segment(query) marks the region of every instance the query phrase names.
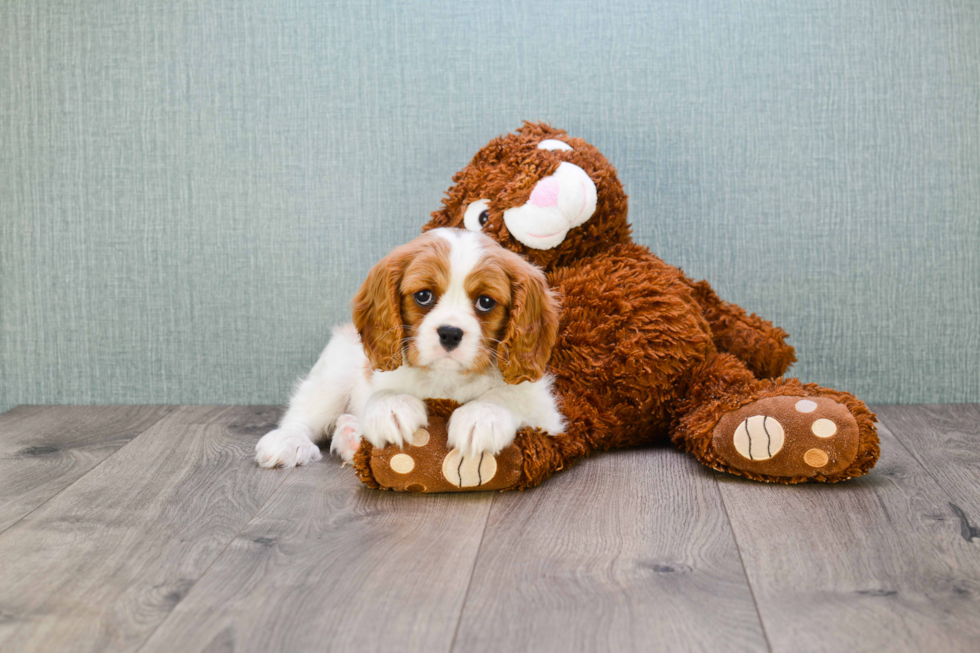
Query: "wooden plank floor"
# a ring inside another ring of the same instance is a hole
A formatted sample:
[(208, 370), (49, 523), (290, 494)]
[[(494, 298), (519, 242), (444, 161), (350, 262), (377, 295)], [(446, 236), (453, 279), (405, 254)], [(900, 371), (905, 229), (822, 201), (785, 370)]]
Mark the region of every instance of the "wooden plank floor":
[(869, 476), (836, 486), (773, 486), (717, 475), (667, 446), (595, 456), (528, 492), (417, 496), (367, 490), (332, 459), (294, 470), (258, 470), (250, 460), (253, 444), (278, 419), (278, 408), (261, 407), (20, 407), (0, 416), (0, 651), (375, 651), (626, 651), (630, 650), (859, 651), (980, 651), (980, 408), (975, 405), (879, 407), (882, 459)]

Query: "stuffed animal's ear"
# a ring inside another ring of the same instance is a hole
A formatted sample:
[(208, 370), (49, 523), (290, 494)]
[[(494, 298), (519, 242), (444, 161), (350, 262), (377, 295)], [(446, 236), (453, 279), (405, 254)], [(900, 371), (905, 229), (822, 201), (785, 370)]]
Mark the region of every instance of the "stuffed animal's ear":
[(421, 227), (423, 232), (427, 232), (433, 229), (453, 226), (449, 210), (446, 205), (446, 200), (444, 200), (444, 206), (440, 210), (432, 212), (430, 221)]
[(507, 268), (511, 281), (512, 301), (506, 334), (497, 348), (499, 368), (507, 383), (515, 384), (525, 381), (537, 381), (542, 377), (557, 338), (559, 315), (557, 302), (542, 271), (515, 254), (507, 252)]
[(402, 366), (402, 346), (404, 330), (400, 307), (400, 285), (404, 267), (403, 259), (396, 250), (372, 268), (353, 301), (353, 318), (366, 354), (374, 370), (390, 371)]

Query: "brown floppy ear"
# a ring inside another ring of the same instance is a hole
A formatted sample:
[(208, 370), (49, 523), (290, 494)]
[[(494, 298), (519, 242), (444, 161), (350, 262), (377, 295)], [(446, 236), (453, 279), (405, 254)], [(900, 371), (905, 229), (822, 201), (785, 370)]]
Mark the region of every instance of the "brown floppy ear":
[(402, 344), (404, 336), (404, 327), (400, 309), (400, 286), (404, 265), (403, 257), (397, 249), (374, 266), (352, 302), (354, 324), (360, 336), (364, 351), (374, 370), (390, 371), (402, 366)]
[(504, 337), (497, 348), (499, 368), (507, 384), (515, 384), (525, 381), (538, 381), (543, 375), (557, 338), (559, 318), (558, 303), (548, 286), (546, 278), (542, 271), (516, 254), (505, 252), (506, 268), (511, 280), (512, 299), (508, 326)]

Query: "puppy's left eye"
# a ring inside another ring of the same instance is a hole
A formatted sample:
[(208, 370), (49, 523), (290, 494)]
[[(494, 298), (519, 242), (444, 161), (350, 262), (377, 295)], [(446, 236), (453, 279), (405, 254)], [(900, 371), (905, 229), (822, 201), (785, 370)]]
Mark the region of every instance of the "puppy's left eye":
[(428, 290), (422, 290), (417, 292), (413, 294), (414, 299), (419, 306), (428, 306), (433, 303), (434, 297), (432, 292)]
[(476, 302), (476, 307), (479, 311), (484, 312), (488, 312), (496, 306), (497, 302), (489, 296), (484, 295), (479, 297)]

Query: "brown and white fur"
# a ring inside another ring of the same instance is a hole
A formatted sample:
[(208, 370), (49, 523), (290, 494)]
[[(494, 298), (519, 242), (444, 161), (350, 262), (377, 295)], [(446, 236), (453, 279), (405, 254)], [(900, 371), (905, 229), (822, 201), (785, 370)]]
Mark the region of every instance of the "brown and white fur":
[(431, 231), (392, 252), (372, 269), (353, 302), (354, 323), (335, 328), (332, 338), (308, 376), (299, 384), (277, 429), (265, 435), (256, 445), (256, 461), (264, 467), (301, 465), (322, 457), (315, 442), (333, 429), (331, 450), (349, 462), (364, 436), (375, 447), (410, 444), (416, 430), (428, 424), (424, 398), (448, 398), (464, 404), (453, 413), (448, 426), (448, 445), (466, 455), (486, 452), (494, 455), (513, 441), (519, 427), (537, 427), (555, 435), (565, 429), (545, 368), (558, 330), (558, 310), (543, 273), (518, 255), (500, 247), (484, 234), (442, 227)]

